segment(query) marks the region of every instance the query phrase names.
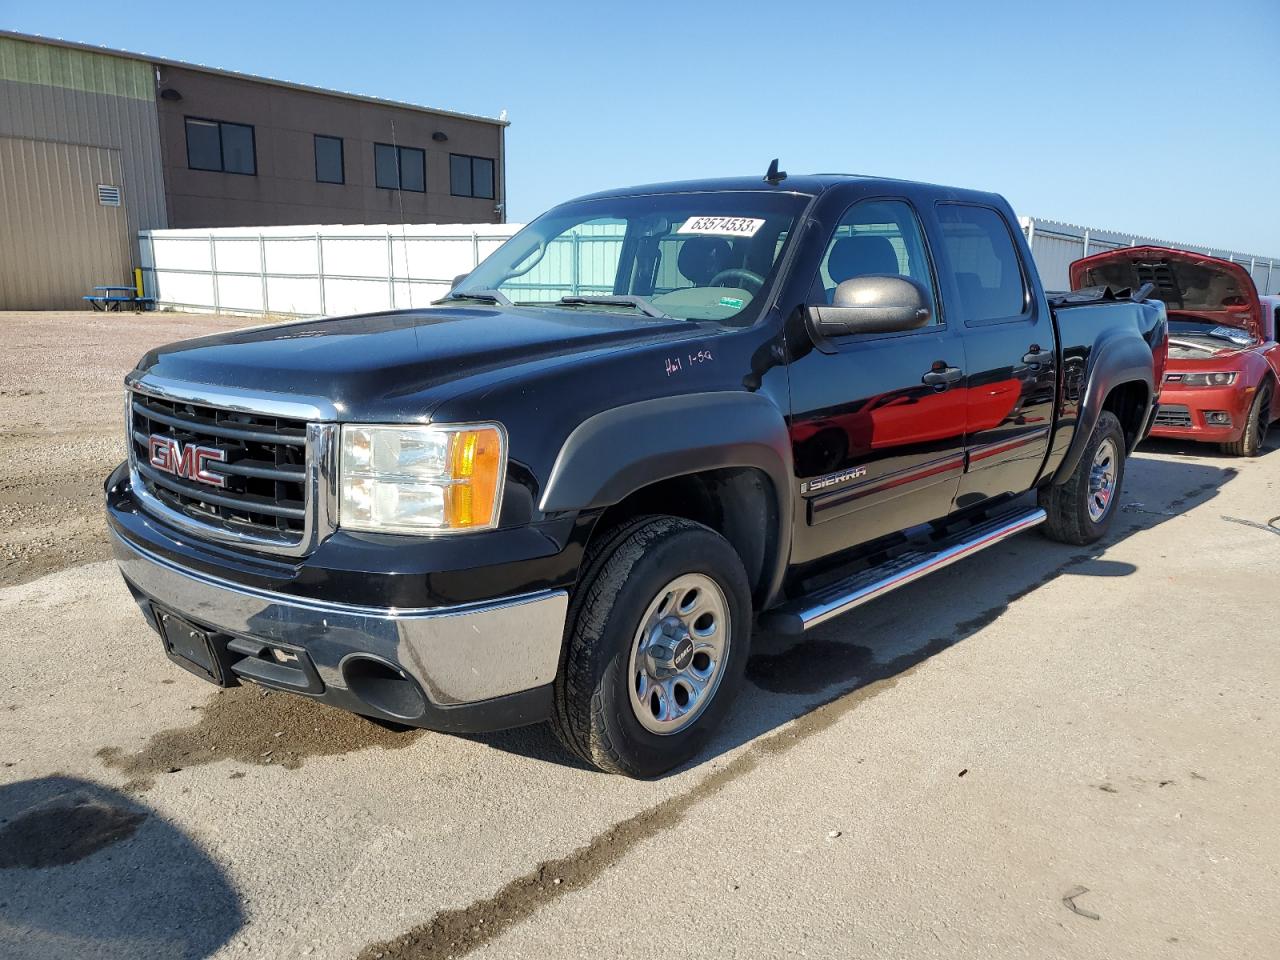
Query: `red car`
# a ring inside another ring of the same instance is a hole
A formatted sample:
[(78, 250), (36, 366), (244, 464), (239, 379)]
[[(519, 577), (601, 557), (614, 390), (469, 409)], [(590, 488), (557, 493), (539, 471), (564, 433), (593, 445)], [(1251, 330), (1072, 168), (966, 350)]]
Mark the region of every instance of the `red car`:
[(1152, 436), (1218, 443), (1230, 455), (1256, 456), (1261, 452), (1270, 424), (1280, 418), (1280, 344), (1276, 343), (1280, 297), (1260, 297), (1248, 271), (1240, 264), (1188, 251), (1146, 246), (1115, 249), (1075, 261), (1069, 269), (1072, 290), (1106, 285), (1116, 289), (1152, 283), (1156, 288), (1151, 297), (1165, 302), (1169, 320), (1169, 359)]

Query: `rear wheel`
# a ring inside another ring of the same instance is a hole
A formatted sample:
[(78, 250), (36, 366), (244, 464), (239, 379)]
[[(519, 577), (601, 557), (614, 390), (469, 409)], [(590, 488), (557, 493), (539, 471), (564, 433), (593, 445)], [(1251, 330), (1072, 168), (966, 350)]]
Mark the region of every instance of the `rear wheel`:
[(1125, 437), (1119, 421), (1111, 412), (1104, 410), (1074, 471), (1065, 483), (1044, 488), (1039, 493), (1040, 506), (1048, 513), (1043, 532), (1052, 539), (1077, 545), (1092, 543), (1105, 535), (1112, 521), (1123, 480), (1125, 461)]
[(1242, 437), (1237, 441), (1220, 445), (1223, 451), (1229, 455), (1255, 457), (1260, 454), (1265, 443), (1270, 425), (1273, 393), (1275, 388), (1273, 381), (1268, 380), (1258, 390), (1248, 413)]
[(742, 681), (751, 633), (750, 588), (740, 559), (728, 541), (707, 527), (676, 517), (645, 517), (614, 530), (590, 551), (570, 612), (565, 660), (556, 684), (555, 732), (569, 749), (599, 769), (640, 777), (658, 776), (692, 757), (722, 720)]

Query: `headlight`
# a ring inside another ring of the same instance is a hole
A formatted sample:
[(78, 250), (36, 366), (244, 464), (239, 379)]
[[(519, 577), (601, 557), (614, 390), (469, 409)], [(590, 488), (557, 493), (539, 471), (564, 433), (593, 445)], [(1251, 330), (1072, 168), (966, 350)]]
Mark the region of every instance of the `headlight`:
[(1179, 384), (1185, 386), (1224, 386), (1233, 384), (1237, 378), (1237, 372), (1216, 372), (1214, 373), (1201, 373), (1169, 374), (1166, 378), (1166, 382)]
[(506, 462), (505, 433), (498, 424), (373, 426), (348, 424), (342, 427), (340, 475), (340, 526), (347, 529), (396, 533), (427, 533), (490, 529), (497, 525)]

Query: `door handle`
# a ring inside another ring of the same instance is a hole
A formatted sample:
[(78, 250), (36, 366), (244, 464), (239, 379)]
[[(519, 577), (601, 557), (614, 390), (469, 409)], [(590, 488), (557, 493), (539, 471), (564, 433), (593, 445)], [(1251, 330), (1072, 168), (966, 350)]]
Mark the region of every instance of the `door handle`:
[(948, 389), (950, 385), (961, 380), (964, 375), (960, 368), (946, 365), (945, 361), (938, 361), (933, 364), (931, 371), (923, 375), (922, 383), (932, 386), (935, 390), (940, 392)]
[(1022, 357), (1022, 362), (1029, 365), (1033, 369), (1038, 370), (1042, 364), (1046, 364), (1050, 363), (1052, 359), (1052, 355), (1042, 351), (1042, 348), (1037, 344), (1032, 344), (1028, 352)]

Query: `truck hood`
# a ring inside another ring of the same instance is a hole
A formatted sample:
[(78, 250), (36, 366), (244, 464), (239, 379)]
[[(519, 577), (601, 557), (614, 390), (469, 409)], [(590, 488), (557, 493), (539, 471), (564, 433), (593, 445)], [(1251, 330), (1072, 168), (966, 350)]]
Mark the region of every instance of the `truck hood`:
[(681, 338), (697, 332), (699, 324), (583, 310), (523, 308), (456, 307), (348, 316), (245, 329), (164, 346), (145, 354), (136, 371), (172, 380), (302, 396), (323, 397), (356, 415), (422, 416), (453, 391), (437, 389), (482, 375), (516, 376), (521, 369), (554, 362), (559, 358)]
[(1106, 285), (1116, 288), (1137, 288), (1148, 282), (1156, 286), (1152, 298), (1164, 301), (1170, 317), (1182, 314), (1245, 330), (1257, 340), (1261, 335), (1261, 306), (1256, 288), (1247, 270), (1240, 264), (1192, 252), (1152, 246), (1120, 248), (1077, 260), (1070, 265), (1070, 282), (1073, 290)]

